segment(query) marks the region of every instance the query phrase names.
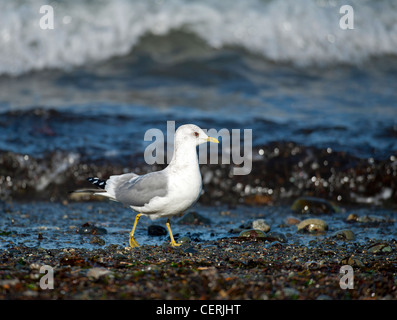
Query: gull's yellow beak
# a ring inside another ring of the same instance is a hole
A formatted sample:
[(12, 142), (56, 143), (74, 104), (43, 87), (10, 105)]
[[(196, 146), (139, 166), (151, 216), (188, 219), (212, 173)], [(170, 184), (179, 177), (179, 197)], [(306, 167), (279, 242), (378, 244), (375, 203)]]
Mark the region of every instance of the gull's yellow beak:
[(211, 142), (218, 143), (220, 142), (215, 138), (211, 137), (208, 137), (207, 140), (207, 142)]

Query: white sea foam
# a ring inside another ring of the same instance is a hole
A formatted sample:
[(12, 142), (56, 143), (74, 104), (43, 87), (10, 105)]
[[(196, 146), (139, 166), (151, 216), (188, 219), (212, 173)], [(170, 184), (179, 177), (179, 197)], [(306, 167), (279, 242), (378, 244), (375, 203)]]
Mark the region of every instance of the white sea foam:
[(136, 0), (80, 1), (50, 2), (54, 9), (54, 30), (42, 30), (39, 23), (42, 16), (39, 11), (43, 2), (39, 0), (20, 1), (14, 0), (0, 3), (0, 74), (18, 75), (33, 70), (40, 70), (46, 68), (57, 68), (66, 69), (92, 62), (102, 61), (112, 57), (126, 55), (138, 45), (142, 36), (149, 34), (157, 36), (167, 35), (172, 31), (185, 31), (200, 37), (211, 47), (237, 46), (276, 62), (290, 62), (299, 66), (325, 65), (331, 63), (358, 64), (374, 56), (397, 55), (397, 2), (393, 0), (373, 1), (365, 0), (349, 1), (354, 10), (354, 30), (342, 30), (339, 25), (340, 14), (339, 9), (347, 1), (337, 0), (330, 1), (322, 0), (284, 0), (262, 1), (258, 0), (230, 1), (183, 0), (152, 0), (142, 1)]

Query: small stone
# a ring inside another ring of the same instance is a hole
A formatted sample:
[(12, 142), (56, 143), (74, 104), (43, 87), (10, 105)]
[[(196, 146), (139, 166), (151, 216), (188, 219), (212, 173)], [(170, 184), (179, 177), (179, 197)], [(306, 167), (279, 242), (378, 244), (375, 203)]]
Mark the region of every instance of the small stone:
[(89, 223), (85, 223), (78, 229), (78, 233), (84, 235), (90, 235), (88, 234), (96, 235), (100, 235), (107, 234), (107, 230), (105, 228), (99, 227), (94, 226)]
[(39, 270), (41, 268), (42, 264), (37, 263), (33, 263), (29, 265), (29, 268), (32, 270)]
[(177, 242), (178, 243), (183, 244), (187, 243), (186, 244), (191, 242), (191, 239), (188, 237), (184, 236), (184, 237), (179, 238)]
[(320, 233), (324, 232), (328, 230), (328, 226), (326, 222), (320, 219), (308, 219), (301, 221), (297, 226), (298, 232), (318, 233)]
[(319, 262), (315, 261), (311, 260), (313, 261), (308, 261), (304, 264), (307, 269), (313, 270), (320, 269), (318, 268), (322, 265)]
[(89, 269), (87, 273), (87, 277), (95, 279), (97, 279), (103, 276), (111, 273), (108, 269), (104, 268), (96, 267)]
[(211, 223), (210, 219), (207, 218), (203, 216), (196, 212), (189, 212), (184, 216), (177, 222), (178, 224), (189, 225), (210, 225)]
[(288, 225), (295, 225), (301, 222), (301, 220), (297, 218), (290, 216), (285, 219), (285, 223)]
[(270, 226), (266, 223), (264, 219), (258, 219), (253, 221), (252, 226), (253, 229), (260, 230), (264, 232), (269, 232), (270, 228)]
[(363, 262), (358, 258), (353, 256), (348, 256), (350, 257), (343, 258), (341, 264), (344, 265), (349, 265), (353, 267), (354, 266), (359, 267), (363, 267), (365, 266)]
[(273, 241), (275, 242), (271, 242), (270, 247), (271, 248), (275, 249), (279, 249), (283, 248), (283, 245), (278, 241)]
[(264, 238), (266, 237), (265, 233), (263, 231), (254, 229), (248, 229), (250, 230), (245, 230), (241, 231), (238, 237), (241, 238), (252, 238), (250, 239)]
[(101, 238), (97, 236), (93, 236), (91, 240), (90, 239), (90, 244), (100, 245), (101, 246), (105, 245), (105, 240), (104, 240)]
[(353, 231), (346, 229), (348, 230), (340, 230), (334, 233), (331, 237), (334, 238), (342, 240), (353, 240), (355, 239), (355, 235), (354, 235)]
[(263, 239), (270, 242), (275, 242), (286, 243), (287, 241), (287, 239), (285, 235), (281, 233), (277, 232), (270, 232), (264, 235), (266, 236)]
[(387, 220), (383, 217), (374, 215), (365, 215), (357, 218), (357, 222), (365, 223), (369, 223), (373, 222), (377, 223), (381, 222), (385, 222)]
[(392, 248), (386, 243), (378, 243), (369, 247), (368, 252), (373, 253), (382, 253), (391, 252), (392, 250)]
[(322, 214), (329, 214), (341, 211), (337, 206), (328, 201), (324, 199), (313, 197), (301, 197), (296, 200), (291, 207), (291, 210), (298, 213), (307, 214), (305, 213), (317, 215)]
[(349, 214), (346, 220), (349, 222), (353, 222), (357, 221), (358, 217), (358, 215), (356, 214)]
[(157, 225), (150, 225), (148, 228), (148, 235), (151, 236), (160, 236), (167, 235), (167, 231), (163, 226)]

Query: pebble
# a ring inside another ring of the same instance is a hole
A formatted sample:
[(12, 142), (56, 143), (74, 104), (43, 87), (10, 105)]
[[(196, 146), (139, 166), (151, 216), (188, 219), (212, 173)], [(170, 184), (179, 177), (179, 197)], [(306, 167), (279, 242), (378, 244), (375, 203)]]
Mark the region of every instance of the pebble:
[(245, 230), (241, 231), (238, 237), (241, 238), (250, 238), (254, 239), (259, 238), (265, 238), (266, 236), (266, 235), (263, 231), (254, 229), (248, 229), (250, 230)]
[(353, 231), (347, 229), (345, 230), (340, 230), (335, 232), (331, 237), (334, 238), (344, 240), (353, 240), (355, 239), (355, 235), (354, 235)]
[(87, 277), (97, 279), (103, 276), (111, 273), (108, 269), (104, 268), (96, 267), (92, 268), (90, 268), (87, 272)]
[(257, 219), (252, 222), (252, 228), (258, 230), (260, 230), (264, 232), (268, 232), (270, 231), (270, 227), (266, 222), (264, 219)]
[(356, 214), (349, 214), (346, 220), (346, 221), (351, 222), (357, 221), (358, 215)]
[(339, 208), (330, 202), (324, 199), (313, 197), (302, 197), (295, 200), (291, 207), (291, 210), (298, 213), (307, 214), (305, 213), (317, 215), (322, 214), (328, 214), (338, 212), (340, 211)]
[(354, 266), (359, 267), (363, 267), (365, 266), (363, 262), (358, 258), (353, 256), (350, 256), (343, 259), (342, 258), (341, 264), (344, 265), (349, 265), (353, 267)]
[(387, 220), (384, 217), (375, 215), (368, 215), (358, 216), (357, 214), (351, 213), (353, 214), (349, 214), (346, 220), (349, 222), (372, 223), (370, 222), (375, 223), (385, 222)]
[(105, 228), (99, 227), (94, 226), (89, 223), (85, 223), (78, 229), (78, 233), (80, 234), (87, 235), (91, 234), (94, 235), (100, 235), (107, 234), (107, 230)]
[(285, 219), (285, 223), (288, 225), (295, 225), (300, 223), (301, 221), (301, 220), (292, 216), (290, 216)]
[(188, 237), (185, 236), (180, 238), (176, 241), (181, 244), (190, 243), (191, 241), (192, 240)]
[(310, 260), (312, 261), (308, 261), (304, 263), (304, 265), (306, 269), (315, 270), (319, 269), (321, 265), (321, 263), (316, 261)]
[(368, 248), (368, 252), (373, 253), (382, 253), (391, 252), (392, 250), (392, 248), (386, 243), (378, 243), (373, 245)]
[(324, 231), (328, 230), (328, 226), (326, 222), (324, 220), (318, 219), (308, 219), (301, 221), (297, 226), (298, 233), (299, 232), (318, 233), (324, 232)]
[(365, 216), (360, 216), (357, 218), (357, 222), (367, 223), (370, 222), (384, 222), (387, 220), (383, 217), (374, 215), (363, 215)]
[(95, 235), (91, 238), (90, 243), (91, 244), (99, 245), (101, 246), (105, 245), (105, 240), (104, 240), (101, 238)]
[(211, 223), (210, 219), (207, 218), (203, 216), (198, 213), (193, 211), (194, 212), (190, 212), (185, 215), (177, 222), (178, 224), (189, 225), (210, 225)]
[(148, 235), (153, 236), (160, 236), (167, 235), (167, 231), (163, 226), (157, 225), (150, 225), (148, 228)]
[(277, 232), (270, 232), (265, 235), (264, 240), (271, 242), (275, 242), (286, 243), (287, 241), (287, 239), (285, 235), (281, 233)]

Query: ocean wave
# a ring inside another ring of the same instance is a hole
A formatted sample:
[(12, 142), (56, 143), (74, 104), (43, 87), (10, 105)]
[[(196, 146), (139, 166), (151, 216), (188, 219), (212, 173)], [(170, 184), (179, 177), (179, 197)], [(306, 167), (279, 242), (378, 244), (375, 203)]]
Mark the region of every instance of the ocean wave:
[[(350, 64), (359, 64), (373, 57), (388, 55), (397, 55), (397, 2), (392, 0), (374, 1), (349, 1), (354, 10), (354, 30), (342, 30), (339, 25), (339, 21), (342, 16), (338, 11), (346, 1), (305, 0), (301, 1), (287, 0), (206, 1), (202, 0), (150, 0), (146, 1), (124, 0), (79, 1), (51, 2), (54, 12), (54, 29), (44, 30), (40, 29), (40, 20), (46, 13), (40, 13), (40, 8), (43, 4), (42, 0), (16, 1), (0, 3), (0, 74), (19, 75), (30, 71), (51, 68), (67, 69), (86, 64), (98, 62), (132, 53), (140, 44), (142, 37), (149, 35), (153, 36), (152, 51), (156, 53), (156, 39), (180, 31), (202, 39), (209, 49), (218, 49), (226, 47), (236, 47), (274, 62), (287, 62), (297, 66), (320, 66), (343, 63)], [(175, 55), (181, 50), (188, 56), (195, 53), (177, 39), (170, 45), (175, 47)]]

